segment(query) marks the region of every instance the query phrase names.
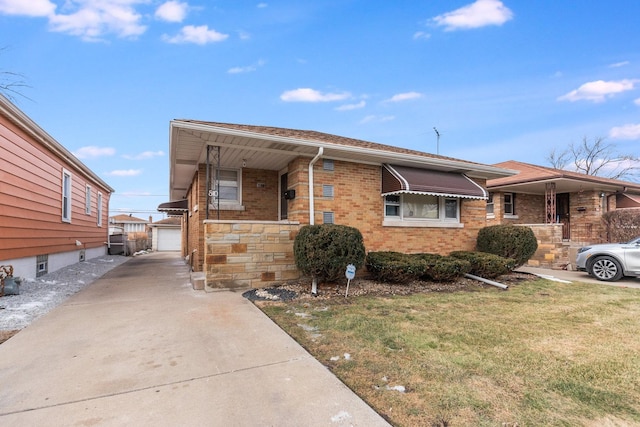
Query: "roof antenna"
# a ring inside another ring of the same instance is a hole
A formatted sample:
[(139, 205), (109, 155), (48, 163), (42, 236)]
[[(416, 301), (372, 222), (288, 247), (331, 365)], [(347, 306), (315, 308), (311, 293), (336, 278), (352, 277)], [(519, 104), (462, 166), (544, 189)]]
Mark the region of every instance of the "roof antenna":
[(433, 127), (433, 129), (435, 132), (437, 136), (437, 153), (439, 156), (439, 148), (440, 134), (436, 127)]

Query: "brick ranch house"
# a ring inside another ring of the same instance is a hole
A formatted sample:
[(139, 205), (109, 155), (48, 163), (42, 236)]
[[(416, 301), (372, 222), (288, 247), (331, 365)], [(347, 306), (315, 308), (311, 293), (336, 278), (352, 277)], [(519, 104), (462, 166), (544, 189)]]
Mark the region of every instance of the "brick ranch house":
[(0, 145), (3, 163), (0, 169), (0, 265), (13, 265), (15, 277), (33, 278), (83, 260), (105, 255), (108, 230), (107, 221), (110, 195), (115, 191), (5, 97), (0, 94)]
[(393, 250), (407, 252), (429, 252), (446, 254), (454, 250), (473, 250), (478, 230), (486, 225), (486, 180), (509, 176), (515, 172), (503, 168), (312, 131), (187, 120), (175, 120), (170, 123), (170, 202), (159, 205), (159, 211), (182, 216), (182, 252), (195, 272), (201, 272), (202, 285), (211, 288), (261, 287), (300, 277), (293, 258), (293, 241), (300, 227), (307, 224), (333, 223), (356, 227), (361, 231), (367, 251)]
[(559, 268), (568, 267), (575, 259), (575, 251), (581, 246), (609, 241), (601, 220), (603, 213), (622, 208), (640, 208), (640, 184), (594, 176), (515, 161), (506, 161), (493, 166), (519, 171), (517, 175), (487, 180), (489, 199), (487, 205), (487, 224), (525, 224), (531, 227), (538, 238), (539, 248), (528, 264)]

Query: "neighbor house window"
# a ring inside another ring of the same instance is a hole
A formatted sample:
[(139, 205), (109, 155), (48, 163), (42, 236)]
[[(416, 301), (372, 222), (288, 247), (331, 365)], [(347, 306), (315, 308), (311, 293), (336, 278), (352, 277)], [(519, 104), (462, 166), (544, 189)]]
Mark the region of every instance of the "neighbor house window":
[(88, 215), (92, 214), (91, 213), (91, 187), (90, 185), (86, 185), (85, 200), (85, 213)]
[(213, 203), (220, 202), (221, 204), (228, 203), (240, 203), (240, 175), (238, 170), (230, 170), (220, 169), (216, 171), (216, 178), (213, 183)]
[(72, 196), (72, 175), (67, 170), (63, 170), (62, 179), (62, 221), (67, 222), (71, 222)]
[(102, 226), (102, 213), (103, 209), (102, 202), (102, 197), (103, 197), (101, 192), (97, 192), (97, 226), (100, 227)]
[(515, 215), (515, 194), (511, 193), (505, 193), (504, 196), (504, 214), (507, 215)]
[(400, 195), (391, 195), (385, 196), (385, 217), (391, 219), (398, 219), (407, 221), (418, 220), (459, 222), (459, 199), (432, 195), (412, 194), (402, 194)]
[(44, 254), (46, 255), (39, 255), (37, 256), (36, 273), (36, 277), (39, 277), (48, 273), (48, 255)]

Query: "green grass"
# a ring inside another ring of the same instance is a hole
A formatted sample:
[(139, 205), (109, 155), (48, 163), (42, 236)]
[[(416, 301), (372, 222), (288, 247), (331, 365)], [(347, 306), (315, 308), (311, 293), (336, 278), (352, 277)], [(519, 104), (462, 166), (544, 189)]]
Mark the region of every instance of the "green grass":
[[(510, 287), (506, 292), (491, 288), (472, 292), (434, 293), (389, 297), (363, 297), (260, 305), (261, 309), (344, 382), (394, 425), (403, 426), (471, 425), (476, 426), (555, 426), (640, 425), (640, 290), (599, 285), (567, 284), (539, 280)], [(397, 384), (406, 387), (404, 394), (392, 388)], [(299, 313), (306, 313), (311, 316), (303, 319)]]

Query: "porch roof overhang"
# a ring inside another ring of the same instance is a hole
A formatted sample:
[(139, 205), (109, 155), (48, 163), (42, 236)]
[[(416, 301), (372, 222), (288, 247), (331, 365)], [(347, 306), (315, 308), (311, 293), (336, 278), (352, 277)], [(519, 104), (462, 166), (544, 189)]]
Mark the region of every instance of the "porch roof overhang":
[(313, 158), (323, 148), (322, 158), (366, 164), (380, 165), (390, 163), (396, 165), (462, 174), (474, 178), (491, 179), (514, 175), (516, 171), (508, 169), (374, 143), (311, 131), (302, 131), (290, 129), (196, 121), (192, 120), (171, 120), (170, 128), (170, 200), (184, 199), (199, 164), (206, 163), (207, 146), (219, 147), (222, 167), (239, 169), (243, 167), (260, 169), (282, 171), (293, 160), (299, 157)]
[(401, 193), (432, 195), (449, 197), (479, 199), (487, 199), (487, 194), (486, 190), (463, 174), (459, 173), (436, 171), (403, 166), (383, 164), (382, 191), (383, 195), (403, 194)]
[(544, 179), (516, 182), (511, 182), (507, 184), (496, 185), (489, 182), (486, 187), (490, 192), (494, 191), (533, 194), (544, 195), (548, 184), (555, 183), (555, 193), (568, 193), (581, 192), (587, 190), (611, 193), (624, 193), (628, 191), (630, 186), (640, 189), (640, 186), (629, 183), (611, 180), (597, 179), (590, 179), (587, 177), (584, 179), (578, 179), (574, 177), (551, 177)]

